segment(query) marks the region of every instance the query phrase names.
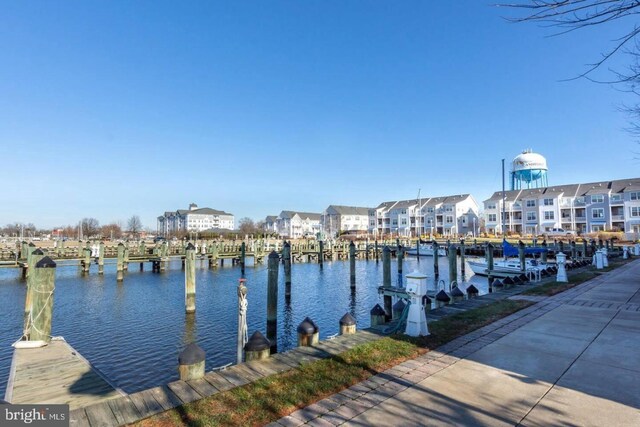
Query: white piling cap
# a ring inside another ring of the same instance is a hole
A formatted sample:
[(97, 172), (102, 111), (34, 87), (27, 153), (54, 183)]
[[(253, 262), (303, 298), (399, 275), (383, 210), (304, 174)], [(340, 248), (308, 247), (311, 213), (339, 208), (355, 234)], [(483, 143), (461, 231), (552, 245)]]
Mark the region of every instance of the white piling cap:
[(405, 277), (408, 279), (426, 279), (427, 277), (427, 275), (416, 270), (415, 270), (411, 273), (410, 273)]

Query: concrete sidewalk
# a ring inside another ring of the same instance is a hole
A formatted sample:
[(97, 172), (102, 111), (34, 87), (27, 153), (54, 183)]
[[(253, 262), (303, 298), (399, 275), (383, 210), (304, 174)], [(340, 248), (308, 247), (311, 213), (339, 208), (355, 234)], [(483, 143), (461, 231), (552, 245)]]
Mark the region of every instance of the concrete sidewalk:
[(434, 351), (390, 369), (350, 388), (281, 419), (272, 425), (295, 426), (305, 424), (320, 426), (342, 425), (357, 426), (387, 425), (392, 426), (458, 425), (595, 426), (640, 426), (640, 263), (640, 259), (583, 284), (457, 339)]

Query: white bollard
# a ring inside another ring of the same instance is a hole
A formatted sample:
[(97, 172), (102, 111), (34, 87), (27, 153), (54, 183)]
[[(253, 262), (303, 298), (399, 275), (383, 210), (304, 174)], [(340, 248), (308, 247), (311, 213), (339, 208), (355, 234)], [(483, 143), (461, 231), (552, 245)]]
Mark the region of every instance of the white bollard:
[(623, 259), (628, 259), (629, 257), (629, 250), (628, 246), (623, 246)]
[(568, 280), (565, 266), (566, 260), (566, 255), (563, 253), (558, 253), (557, 255), (556, 253), (556, 258), (557, 268), (558, 266), (556, 281), (559, 282), (568, 282)]
[(608, 250), (605, 248), (604, 248), (600, 251), (602, 251), (602, 255), (603, 265), (604, 267), (608, 267), (609, 266), (608, 259)]
[(640, 243), (636, 243), (634, 247), (634, 255), (639, 256), (640, 256)]
[(603, 261), (603, 255), (601, 250), (597, 250), (594, 255), (593, 258), (593, 265), (595, 265), (597, 270), (598, 269), (602, 269), (604, 268)]
[(410, 305), (406, 324), (405, 334), (412, 336), (425, 336), (429, 335), (424, 306), (422, 301), (427, 292), (427, 276), (419, 272), (416, 271), (406, 276), (406, 292), (410, 298)]

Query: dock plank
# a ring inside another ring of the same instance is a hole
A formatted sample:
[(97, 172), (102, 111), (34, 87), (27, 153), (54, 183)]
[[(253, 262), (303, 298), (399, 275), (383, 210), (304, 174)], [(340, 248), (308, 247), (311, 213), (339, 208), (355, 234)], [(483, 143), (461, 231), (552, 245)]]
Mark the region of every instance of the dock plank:
[(91, 427), (110, 427), (117, 426), (118, 424), (117, 420), (112, 411), (110, 405), (105, 401), (99, 403), (88, 406), (85, 408), (85, 412), (90, 423)]
[[(11, 369), (11, 374), (12, 381), (7, 386), (6, 395), (13, 404), (44, 403), (69, 404), (71, 410), (109, 400), (124, 395), (102, 376), (74, 349), (65, 340), (52, 340), (47, 346), (39, 348), (21, 348), (15, 349)], [(101, 413), (95, 412), (91, 416), (98, 417)]]
[(162, 406), (166, 410), (174, 408), (182, 404), (182, 401), (166, 386), (159, 386), (149, 390), (155, 398)]
[(107, 401), (110, 406), (119, 425), (132, 423), (136, 421), (142, 417), (135, 405), (132, 401), (129, 396), (125, 396)]
[(175, 381), (168, 384), (167, 385), (172, 392), (184, 403), (189, 403), (196, 400), (203, 398), (198, 392), (191, 387), (184, 381)]

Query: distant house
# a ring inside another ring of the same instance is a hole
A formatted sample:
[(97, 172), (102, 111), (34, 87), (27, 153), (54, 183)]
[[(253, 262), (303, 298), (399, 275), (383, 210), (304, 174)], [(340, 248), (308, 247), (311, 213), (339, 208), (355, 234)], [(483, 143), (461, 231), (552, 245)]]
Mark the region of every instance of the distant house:
[(276, 220), (276, 231), (280, 236), (290, 238), (315, 237), (321, 230), (321, 213), (313, 213), (290, 211), (282, 211), (278, 216)]
[(375, 221), (371, 221), (370, 217), (375, 211), (371, 208), (334, 205), (331, 205), (322, 212), (322, 227), (326, 235), (332, 237), (345, 232), (356, 233), (367, 233), (371, 231), (375, 225)]
[(174, 232), (183, 231), (203, 231), (211, 229), (218, 229), (233, 230), (235, 227), (235, 222), (234, 215), (223, 211), (209, 208), (199, 208), (195, 203), (191, 203), (188, 209), (180, 209), (176, 211), (166, 212), (157, 218), (157, 230), (159, 235), (167, 235)]
[(267, 216), (264, 221), (263, 227), (263, 231), (267, 232), (268, 233), (276, 233), (277, 231), (277, 220), (278, 216), (273, 215), (271, 216)]

